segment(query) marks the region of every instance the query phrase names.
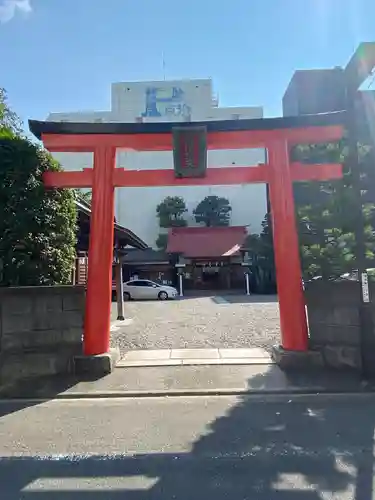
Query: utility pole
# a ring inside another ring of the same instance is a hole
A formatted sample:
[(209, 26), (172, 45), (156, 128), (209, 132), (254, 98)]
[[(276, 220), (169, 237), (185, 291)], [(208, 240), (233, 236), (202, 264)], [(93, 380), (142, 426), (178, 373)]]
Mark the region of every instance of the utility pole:
[(115, 269), (116, 289), (117, 311), (117, 319), (122, 321), (125, 319), (124, 314), (124, 300), (123, 295), (124, 297), (123, 282), (123, 274), (121, 253), (117, 251), (115, 253)]

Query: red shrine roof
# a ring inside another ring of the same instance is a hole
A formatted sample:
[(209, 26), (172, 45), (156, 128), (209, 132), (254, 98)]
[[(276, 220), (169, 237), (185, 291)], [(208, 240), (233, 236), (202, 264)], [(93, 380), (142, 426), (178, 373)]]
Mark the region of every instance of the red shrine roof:
[(232, 227), (195, 227), (173, 228), (169, 230), (167, 250), (168, 253), (178, 253), (191, 258), (217, 258), (235, 255), (238, 253), (245, 240), (247, 235), (247, 231), (245, 226), (234, 226)]

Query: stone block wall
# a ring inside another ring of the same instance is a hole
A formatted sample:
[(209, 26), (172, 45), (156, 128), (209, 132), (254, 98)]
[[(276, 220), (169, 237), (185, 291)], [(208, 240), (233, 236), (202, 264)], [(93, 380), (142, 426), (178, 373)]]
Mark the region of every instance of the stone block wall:
[(82, 354), (82, 346), (85, 300), (85, 291), (83, 287), (77, 286), (55, 286), (53, 287), (34, 287), (0, 288), (0, 383), (7, 383), (17, 379), (38, 376), (69, 373), (73, 370), (73, 360), (76, 355)]
[(307, 285), (305, 293), (307, 307), (309, 330), (309, 342), (311, 350), (318, 351), (322, 354), (323, 362), (326, 366), (337, 368), (352, 368), (358, 370), (362, 369), (361, 352), (361, 339), (360, 316), (360, 284), (355, 281), (328, 282), (316, 281)]

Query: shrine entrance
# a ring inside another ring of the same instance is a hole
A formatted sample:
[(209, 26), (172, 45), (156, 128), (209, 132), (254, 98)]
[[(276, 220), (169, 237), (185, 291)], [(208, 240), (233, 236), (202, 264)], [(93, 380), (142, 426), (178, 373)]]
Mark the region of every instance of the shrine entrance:
[[(340, 164), (307, 165), (290, 161), (289, 152), (291, 147), (300, 144), (336, 141), (343, 136), (344, 112), (328, 114), (297, 117), (189, 123), (79, 123), (29, 121), (30, 130), (50, 152), (91, 152), (94, 157), (94, 167), (71, 172), (47, 172), (44, 179), (46, 188), (92, 188), (92, 210), (84, 336), (84, 352), (88, 357), (109, 352), (112, 278), (114, 215), (114, 187), (128, 187), (221, 185), (255, 183), (267, 183), (269, 187), (280, 316), (281, 344), (285, 350), (304, 351), (308, 350), (308, 334), (301, 274), (298, 237), (296, 228), (293, 181), (326, 180), (342, 177), (342, 169)], [(174, 151), (175, 161), (175, 170), (130, 170), (115, 168), (117, 149), (141, 151)], [(258, 166), (207, 168), (207, 149), (242, 149), (263, 148), (267, 150), (267, 163)]]

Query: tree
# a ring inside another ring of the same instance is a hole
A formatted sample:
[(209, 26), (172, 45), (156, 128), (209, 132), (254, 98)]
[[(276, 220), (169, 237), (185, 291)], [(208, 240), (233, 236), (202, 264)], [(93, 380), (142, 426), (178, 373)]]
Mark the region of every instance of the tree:
[[(186, 203), (182, 197), (176, 196), (168, 196), (158, 205), (156, 211), (160, 227), (166, 229), (173, 227), (185, 227), (187, 223), (183, 216), (187, 211)], [(167, 249), (168, 237), (167, 233), (160, 233), (156, 241), (156, 245), (159, 249), (163, 250)]]
[(201, 201), (193, 212), (197, 223), (204, 223), (205, 227), (224, 226), (228, 226), (230, 222), (230, 217), (232, 209), (227, 199), (222, 197), (214, 196), (208, 196)]
[(272, 225), (270, 214), (267, 213), (264, 218), (261, 225), (262, 227), (260, 234), (249, 234), (243, 247), (249, 254), (251, 264), (250, 267), (250, 277), (252, 288), (258, 293), (276, 293), (276, 274), (274, 256)]
[[(344, 175), (342, 179), (323, 182), (303, 183), (295, 187), (295, 192), (303, 274), (306, 280), (315, 276), (326, 278), (339, 276), (344, 273), (355, 270), (355, 228), (356, 222), (354, 206), (357, 194), (353, 188), (351, 169), (347, 162), (347, 144), (345, 138), (338, 143), (325, 145), (299, 146), (293, 152), (293, 157), (301, 161), (317, 163), (328, 162), (339, 162), (344, 164)], [(375, 192), (369, 192), (374, 185), (370, 180), (373, 168), (373, 153), (370, 147), (363, 145), (359, 145), (359, 166), (361, 170), (363, 197), (363, 214), (365, 222), (366, 254), (369, 267), (373, 265), (375, 253), (374, 222), (374, 210)]]
[(179, 227), (183, 227), (187, 225), (187, 223), (183, 216), (187, 211), (186, 204), (183, 198), (178, 196), (168, 196), (158, 205), (156, 210), (159, 220), (159, 224), (161, 228)]
[(20, 135), (22, 132), (22, 123), (20, 119), (15, 112), (10, 109), (8, 102), (7, 93), (5, 89), (0, 87), (0, 132), (2, 136), (9, 135)]
[(91, 206), (92, 198), (92, 190), (86, 191), (88, 190), (77, 189), (76, 191), (78, 199), (82, 200), (86, 204)]
[(156, 241), (156, 245), (158, 249), (162, 250), (166, 250), (168, 242), (168, 234), (166, 233), (160, 233)]
[(0, 130), (0, 214), (0, 259), (1, 263), (0, 282), (2, 286), (20, 286), (66, 284), (70, 283), (72, 266), (75, 258), (76, 226), (77, 215), (75, 203), (75, 195), (72, 190), (60, 189), (45, 190), (42, 179), (43, 173), (47, 171), (60, 171), (61, 167), (48, 152), (17, 135), (9, 136), (9, 128)]

